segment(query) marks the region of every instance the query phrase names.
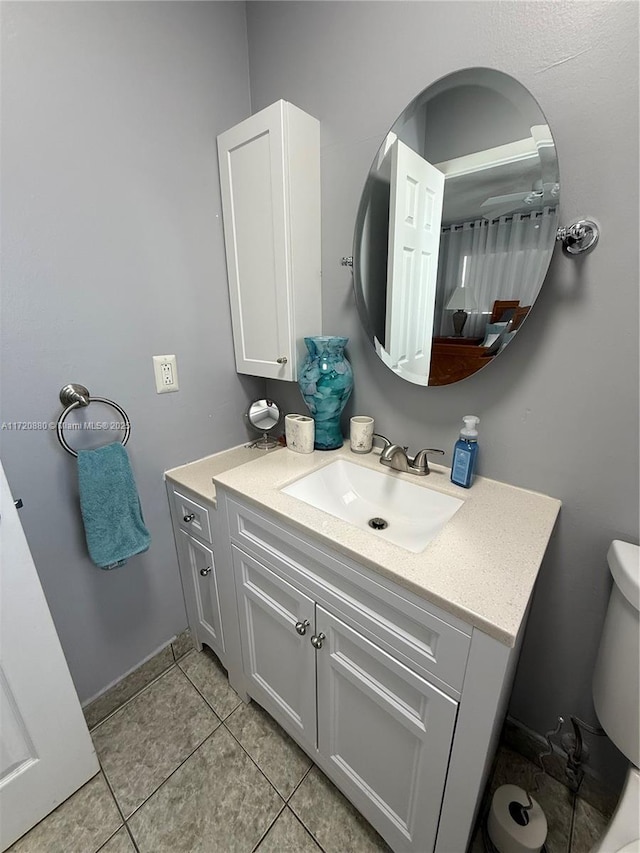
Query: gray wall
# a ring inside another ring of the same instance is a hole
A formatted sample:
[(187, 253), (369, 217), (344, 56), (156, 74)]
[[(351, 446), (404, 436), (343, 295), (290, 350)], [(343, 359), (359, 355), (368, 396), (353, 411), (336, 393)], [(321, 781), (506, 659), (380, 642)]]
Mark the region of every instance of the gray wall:
[[(447, 449), (447, 461), (463, 415), (470, 411), (480, 415), (481, 474), (562, 499), (561, 517), (542, 568), (510, 706), (511, 714), (538, 733), (554, 727), (557, 714), (574, 714), (594, 722), (589, 684), (610, 586), (605, 557), (613, 537), (638, 542), (638, 4), (631, 3), (496, 2), (320, 2), (248, 3), (248, 21), (252, 106), (255, 111), (283, 97), (320, 119), (322, 137), (323, 333), (347, 335), (356, 386), (346, 414), (373, 414), (379, 431), (415, 449), (428, 445)], [(476, 65), (499, 68), (520, 80), (541, 104), (557, 142), (562, 180), (562, 219), (567, 223), (590, 214), (602, 224), (602, 241), (594, 253), (580, 260), (567, 259), (557, 250), (543, 290), (521, 333), (503, 357), (481, 373), (453, 386), (424, 389), (403, 382), (378, 362), (358, 326), (349, 271), (339, 266), (340, 257), (351, 253), (355, 211), (368, 168), (383, 136), (403, 108), (426, 84), (455, 69)], [(622, 766), (612, 745), (595, 743), (593, 766), (615, 778)], [(268, 394), (283, 400), (288, 410), (305, 410), (295, 386), (271, 382)]]
[[(76, 465), (50, 431), (1, 432), (3, 462), (14, 493), (25, 501), (21, 517), (80, 698), (85, 701), (127, 671), (187, 625), (162, 475), (163, 470), (243, 441), (242, 413), (253, 388), (264, 388), (263, 381), (238, 377), (234, 367), (220, 211), (216, 135), (250, 114), (245, 9), (243, 3), (2, 3), (3, 12), (2, 217), (2, 421), (49, 422), (59, 416), (58, 390), (69, 381), (82, 382), (96, 395), (114, 399), (128, 411), (134, 429), (128, 447), (152, 541), (150, 551), (117, 571), (101, 572), (87, 558), (77, 504)], [(176, 353), (181, 391), (164, 396), (155, 393), (151, 355)], [(96, 404), (90, 414), (96, 421), (111, 418), (109, 410)], [(82, 437), (74, 432), (68, 441), (79, 446)]]

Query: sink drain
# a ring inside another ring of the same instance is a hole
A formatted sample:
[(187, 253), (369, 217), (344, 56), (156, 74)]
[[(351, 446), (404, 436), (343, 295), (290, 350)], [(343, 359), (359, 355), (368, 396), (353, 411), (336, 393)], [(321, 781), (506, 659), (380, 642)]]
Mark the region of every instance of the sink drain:
[(388, 526), (388, 522), (382, 518), (378, 517), (374, 517), (368, 521), (368, 525), (372, 528), (376, 530), (385, 530)]

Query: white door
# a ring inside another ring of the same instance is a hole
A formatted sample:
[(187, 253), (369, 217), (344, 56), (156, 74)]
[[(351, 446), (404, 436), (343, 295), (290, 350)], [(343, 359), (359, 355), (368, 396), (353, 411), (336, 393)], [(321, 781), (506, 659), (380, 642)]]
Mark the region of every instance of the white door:
[(233, 545), (233, 560), (236, 582), (244, 673), (248, 680), (248, 692), (301, 744), (313, 751), (316, 747), (316, 690), (314, 650), (310, 642), (314, 629), (314, 602), (306, 595)]
[(316, 633), (326, 635), (316, 656), (318, 701), (318, 750), (331, 764), (335, 781), (354, 804), (396, 850), (426, 853), (434, 848), (458, 704), (363, 636), (317, 605), (316, 610)]
[(81, 708), (18, 516), (4, 472), (0, 464), (1, 483), (0, 526), (0, 790), (0, 849), (4, 850), (98, 772), (99, 766)]
[(428, 383), (431, 355), (440, 235), (445, 178), (443, 173), (398, 139), (392, 148), (390, 202), (386, 329), (386, 361), (391, 368), (401, 373), (411, 373)]

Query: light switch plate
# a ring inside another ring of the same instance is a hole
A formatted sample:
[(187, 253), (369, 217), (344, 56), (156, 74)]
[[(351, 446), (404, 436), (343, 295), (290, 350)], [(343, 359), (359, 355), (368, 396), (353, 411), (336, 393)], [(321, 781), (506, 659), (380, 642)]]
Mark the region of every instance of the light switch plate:
[(177, 391), (179, 389), (177, 371), (176, 357), (173, 353), (172, 355), (165, 355), (153, 356), (153, 362), (157, 393), (165, 393)]

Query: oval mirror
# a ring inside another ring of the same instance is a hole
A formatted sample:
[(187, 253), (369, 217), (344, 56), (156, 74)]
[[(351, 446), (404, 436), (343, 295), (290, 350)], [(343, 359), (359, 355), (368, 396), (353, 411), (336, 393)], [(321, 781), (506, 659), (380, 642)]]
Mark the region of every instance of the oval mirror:
[(556, 239), (560, 187), (556, 148), (546, 119), (532, 95), (512, 77), (493, 69), (471, 68), (449, 74), (420, 93), (396, 120), (377, 153), (367, 177), (356, 220), (353, 263), (355, 296), (361, 321), (381, 360), (402, 379), (421, 385), (445, 385), (465, 378), (490, 363), (517, 334), (538, 294), (549, 265)]
[(277, 440), (268, 434), (278, 428), (283, 420), (283, 416), (281, 408), (275, 401), (268, 399), (260, 399), (252, 402), (249, 407), (246, 413), (246, 417), (249, 423), (254, 429), (262, 434), (262, 438), (256, 441), (252, 446), (262, 449), (270, 449), (277, 446)]

